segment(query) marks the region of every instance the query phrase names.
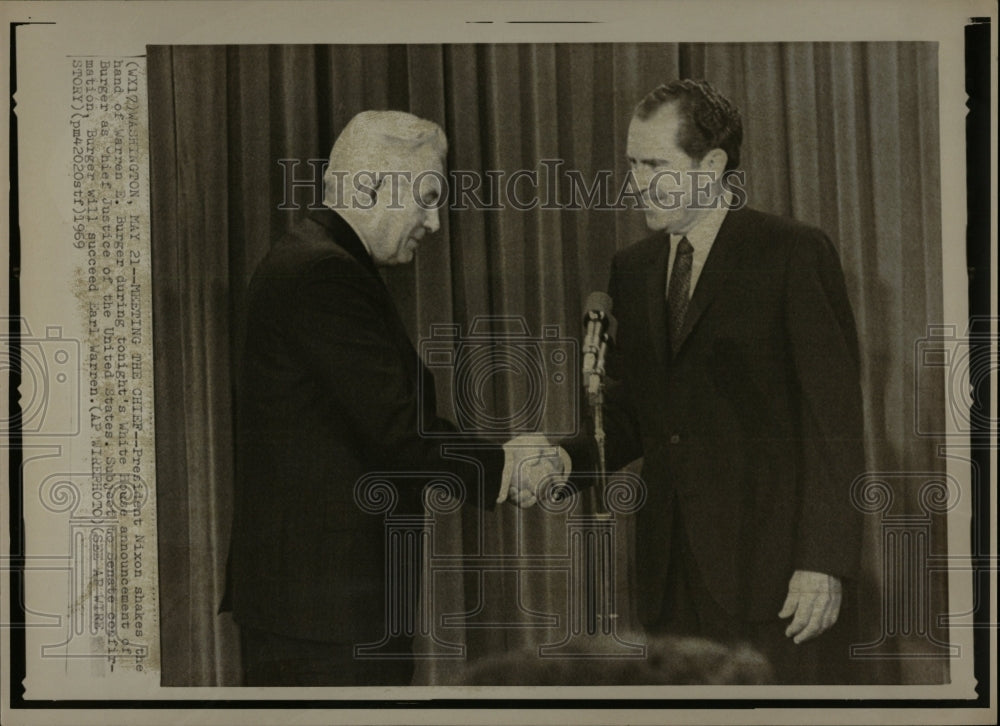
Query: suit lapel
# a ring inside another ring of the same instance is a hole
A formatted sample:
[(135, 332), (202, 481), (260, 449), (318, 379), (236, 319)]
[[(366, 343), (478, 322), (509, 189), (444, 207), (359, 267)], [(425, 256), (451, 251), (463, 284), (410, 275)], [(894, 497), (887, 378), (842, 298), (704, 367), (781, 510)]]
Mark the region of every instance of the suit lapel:
[(727, 278), (738, 262), (741, 246), (742, 216), (738, 210), (728, 212), (718, 232), (700, 276), (686, 313), (675, 356), (683, 346), (686, 340), (700, 318), (724, 288)]

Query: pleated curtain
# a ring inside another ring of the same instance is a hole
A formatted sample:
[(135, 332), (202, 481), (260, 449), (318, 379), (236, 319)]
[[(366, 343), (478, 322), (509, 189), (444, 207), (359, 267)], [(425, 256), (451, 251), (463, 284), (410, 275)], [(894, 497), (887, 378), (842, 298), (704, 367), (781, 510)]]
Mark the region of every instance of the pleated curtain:
[[(744, 122), (743, 168), (750, 205), (824, 228), (839, 250), (860, 334), (868, 464), (872, 472), (887, 472), (891, 509), (867, 514), (860, 602), (867, 642), (881, 642), (891, 657), (867, 660), (874, 683), (937, 683), (947, 681), (947, 660), (926, 656), (931, 635), (921, 625), (889, 623), (884, 527), (886, 514), (924, 516), (920, 493), (927, 477), (945, 471), (937, 437), (918, 435), (917, 430), (941, 431), (945, 414), (942, 374), (916, 370), (915, 345), (942, 316), (942, 265), (936, 43), (594, 44), (519, 45), (153, 46), (148, 48), (156, 378), (155, 412), (163, 684), (168, 685), (235, 685), (240, 675), (237, 631), (228, 615), (219, 615), (232, 507), (234, 390), (239, 374), (239, 347), (245, 332), (246, 287), (254, 268), (278, 237), (305, 215), (313, 193), (304, 182), (286, 199), (288, 169), (301, 181), (317, 174), (308, 161), (325, 159), (337, 134), (354, 114), (365, 109), (401, 109), (440, 123), (449, 138), (448, 168), (475, 172), (537, 170), (540, 183), (554, 166), (577, 171), (587, 183), (607, 172), (612, 200), (626, 180), (626, 132), (634, 104), (654, 86), (678, 77), (706, 78), (740, 107)], [(474, 321), (515, 318), (536, 338), (546, 327), (565, 340), (579, 340), (583, 301), (592, 290), (605, 290), (612, 254), (648, 234), (641, 213), (631, 210), (545, 208), (453, 211), (445, 212), (437, 240), (423, 244), (413, 265), (384, 272), (414, 342), (429, 340), (432, 325), (455, 323), (467, 332)], [(432, 684), (460, 678), (465, 663), (516, 647), (558, 642), (566, 631), (567, 575), (560, 567), (482, 572), (471, 566), (481, 556), (559, 557), (567, 552), (566, 516), (504, 507), (493, 513), (464, 510), (435, 517), (431, 557), (468, 556), (469, 570), (435, 571), (432, 581), (433, 638), (421, 638), (420, 652), (449, 655), (420, 661), (415, 684)], [(624, 633), (637, 627), (627, 586), (635, 558), (657, 555), (634, 552), (630, 520), (617, 518), (615, 569), (616, 628)], [(484, 390), (484, 405), (499, 417), (523, 406), (523, 387), (516, 375), (497, 374)], [(575, 392), (556, 390), (545, 403), (545, 424), (559, 429), (575, 418)], [(947, 600), (944, 580), (920, 584), (921, 607), (943, 614)], [(932, 552), (944, 552), (944, 517), (934, 516), (929, 539)], [(561, 175), (552, 190), (566, 203), (571, 187)], [(593, 494), (578, 502), (579, 511), (592, 511)], [(442, 395), (441, 410), (454, 413), (453, 401)]]

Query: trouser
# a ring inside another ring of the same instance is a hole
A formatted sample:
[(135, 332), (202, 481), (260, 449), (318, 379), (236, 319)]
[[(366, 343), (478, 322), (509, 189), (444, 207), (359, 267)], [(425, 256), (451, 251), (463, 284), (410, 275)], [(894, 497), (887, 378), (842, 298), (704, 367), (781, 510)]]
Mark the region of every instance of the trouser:
[(392, 658), (367, 659), (354, 657), (354, 644), (322, 642), (296, 639), (248, 627), (241, 627), (241, 637), (244, 686), (408, 686), (413, 676), (412, 638), (399, 638), (393, 645), (392, 652), (411, 654)]
[(844, 587), (844, 596), (837, 622), (821, 635), (797, 645), (784, 634), (792, 618), (778, 619), (776, 610), (772, 619), (756, 622), (739, 620), (719, 605), (701, 578), (678, 508), (675, 514), (664, 603), (659, 618), (649, 629), (655, 634), (689, 635), (706, 638), (726, 644), (748, 643), (768, 659), (774, 672), (774, 682), (782, 684), (846, 684), (864, 682), (864, 674), (858, 663), (850, 658), (850, 645), (857, 642), (857, 621), (853, 594)]

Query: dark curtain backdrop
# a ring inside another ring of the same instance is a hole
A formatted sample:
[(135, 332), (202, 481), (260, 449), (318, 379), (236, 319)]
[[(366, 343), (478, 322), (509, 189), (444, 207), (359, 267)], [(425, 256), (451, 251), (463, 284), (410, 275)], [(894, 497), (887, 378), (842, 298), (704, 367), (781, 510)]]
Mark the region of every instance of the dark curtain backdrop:
[[(942, 314), (937, 73), (937, 47), (929, 43), (767, 43), (759, 44), (642, 44), (152, 47), (148, 48), (156, 373), (157, 482), (163, 684), (233, 685), (240, 669), (236, 629), (227, 615), (217, 616), (228, 546), (233, 478), (233, 400), (247, 284), (255, 266), (278, 237), (305, 214), (313, 192), (298, 188), (299, 210), (279, 210), (285, 190), (280, 159), (299, 159), (298, 178), (312, 175), (307, 159), (325, 159), (336, 135), (351, 116), (364, 109), (400, 109), (437, 121), (449, 136), (449, 168), (477, 171), (539, 169), (542, 159), (559, 159), (588, 178), (611, 169), (613, 191), (626, 179), (625, 140), (632, 107), (654, 85), (676, 77), (708, 78), (744, 113), (744, 161), (750, 205), (823, 227), (839, 248), (861, 337), (869, 468), (887, 475), (889, 510), (868, 516), (861, 597), (867, 641), (889, 633), (885, 653), (928, 656), (928, 633), (908, 614), (902, 627), (882, 578), (896, 578), (883, 552), (884, 515), (921, 515), (920, 483), (945, 469), (934, 438), (914, 435), (918, 412), (939, 429), (945, 413), (941, 378), (917, 377), (913, 345)], [(385, 273), (414, 341), (429, 337), (431, 323), (467, 325), (479, 316), (522, 315), (532, 334), (554, 323), (565, 337), (578, 337), (583, 300), (590, 291), (605, 289), (611, 255), (647, 234), (641, 213), (628, 210), (453, 211), (444, 215), (441, 235), (421, 247), (414, 265)], [(567, 594), (563, 573), (440, 575), (434, 579), (435, 613), (474, 612), (464, 627), (441, 622), (439, 639), (465, 645), (468, 660), (531, 643), (553, 642), (563, 630), (538, 613), (563, 613)], [(516, 555), (566, 551), (566, 517), (505, 507), (496, 513), (461, 512), (437, 518), (435, 553), (483, 552)], [(877, 682), (933, 683), (947, 680), (947, 662), (938, 656), (870, 660)], [(635, 557), (628, 518), (618, 520), (618, 621), (621, 631), (635, 624), (626, 586)], [(519, 407), (518, 380), (497, 375), (487, 390), (487, 405), (499, 415)], [(419, 664), (415, 683), (435, 683), (461, 672), (462, 660), (428, 659)], [(944, 612), (946, 584), (933, 580), (917, 607)], [(546, 407), (546, 424), (560, 425), (571, 417), (572, 399), (565, 395)], [(943, 551), (945, 535), (941, 516), (931, 528), (931, 550)], [(500, 628), (489, 624), (513, 620), (534, 627)], [(424, 641), (424, 652), (442, 649)]]

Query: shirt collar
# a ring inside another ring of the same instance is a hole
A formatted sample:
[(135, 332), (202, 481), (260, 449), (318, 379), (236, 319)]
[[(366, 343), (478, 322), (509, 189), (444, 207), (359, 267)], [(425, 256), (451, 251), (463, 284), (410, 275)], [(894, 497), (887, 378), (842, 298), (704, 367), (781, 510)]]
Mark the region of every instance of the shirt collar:
[(726, 216), (728, 209), (727, 204), (721, 203), (700, 215), (695, 225), (684, 235), (674, 234), (670, 235), (671, 244), (677, 243), (682, 237), (686, 237), (694, 249), (698, 250), (711, 247)]

